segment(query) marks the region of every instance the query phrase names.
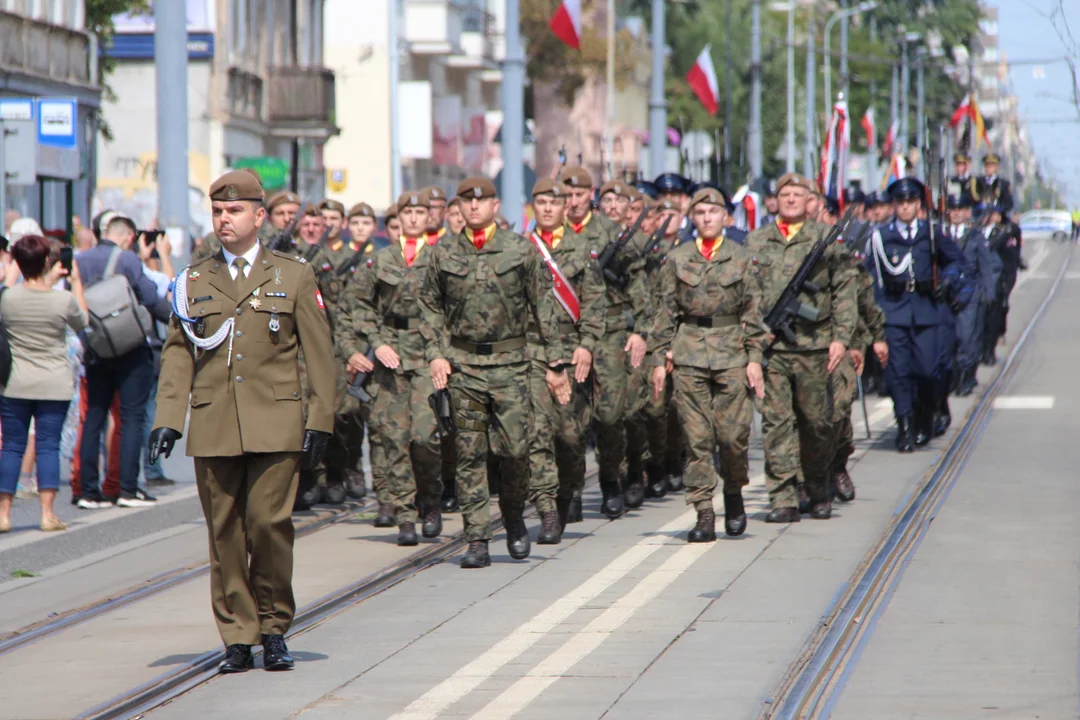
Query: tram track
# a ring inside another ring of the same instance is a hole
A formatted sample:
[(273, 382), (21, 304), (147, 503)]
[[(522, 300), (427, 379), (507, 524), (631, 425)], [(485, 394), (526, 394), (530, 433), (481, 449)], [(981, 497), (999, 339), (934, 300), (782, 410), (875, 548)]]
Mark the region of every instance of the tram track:
[(997, 373), (968, 415), (957, 435), (902, 512), (898, 513), (848, 582), (846, 591), (809, 640), (758, 716), (758, 720), (822, 720), (829, 717), (891, 597), (900, 582), (910, 561), (960, 476), (990, 419), (994, 402), (1015, 374), (1019, 358), (1035, 328), (1056, 296), (1071, 261), (1071, 246), (1048, 291), (1028, 322)]

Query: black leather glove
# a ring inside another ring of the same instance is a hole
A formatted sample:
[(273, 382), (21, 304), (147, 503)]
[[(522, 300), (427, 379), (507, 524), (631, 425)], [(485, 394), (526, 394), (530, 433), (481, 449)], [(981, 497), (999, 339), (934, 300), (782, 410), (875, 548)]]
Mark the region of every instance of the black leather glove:
[(933, 289), (931, 296), (938, 303), (947, 301), (949, 296), (950, 286), (948, 283), (939, 283), (936, 288)]
[(176, 441), (182, 437), (182, 433), (170, 428), (160, 427), (152, 430), (149, 441), (149, 464), (155, 463), (161, 454), (166, 458), (170, 456)]
[(314, 470), (321, 461), (325, 453), (331, 434), (325, 432), (306, 429), (302, 449), (302, 469), (306, 471)]

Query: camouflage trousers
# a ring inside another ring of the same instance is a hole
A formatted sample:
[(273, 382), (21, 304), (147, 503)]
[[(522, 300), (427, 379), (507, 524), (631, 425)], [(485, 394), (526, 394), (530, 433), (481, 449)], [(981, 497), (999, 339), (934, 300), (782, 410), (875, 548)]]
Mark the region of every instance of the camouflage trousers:
[[(671, 398), (671, 383), (658, 400), (653, 400), (651, 380), (652, 365), (644, 361), (641, 366), (629, 371), (630, 407), (626, 424), (627, 444), (626, 457), (627, 471), (631, 477), (639, 476), (645, 468), (661, 473), (682, 475), (682, 442), (669, 443), (669, 438), (681, 437), (675, 410)], [(670, 426), (673, 420), (677, 431), (672, 434)]]
[(618, 485), (621, 466), (626, 456), (627, 440), (625, 422), (631, 400), (630, 387), (629, 358), (624, 349), (628, 338), (626, 329), (607, 333), (594, 347), (593, 374), (594, 380), (593, 403), (596, 437), (596, 449), (600, 486)]
[(370, 384), (379, 386), (372, 400), (370, 433), (384, 454), (386, 466), (386, 491), (395, 509), (398, 524), (417, 522), (422, 511), (439, 505), (442, 492), (440, 442), (436, 418), (428, 403), (429, 396), (435, 392), (428, 370), (396, 372), (377, 364)]
[(858, 377), (850, 357), (846, 357), (829, 377), (832, 388), (834, 407), (833, 420), (836, 433), (835, 447), (831, 469), (836, 472), (845, 470), (848, 458), (854, 451), (854, 433), (852, 421), (852, 410), (858, 394)]
[(685, 366), (674, 371), (675, 405), (684, 430), (689, 458), (684, 478), (687, 504), (692, 504), (696, 510), (713, 509), (713, 499), (719, 476), (714, 461), (714, 449), (719, 455), (719, 475), (724, 481), (723, 490), (724, 494), (738, 494), (749, 481), (748, 445), (753, 415), (751, 392), (746, 383), (745, 369), (710, 370)]
[(499, 500), (504, 511), (523, 509), (527, 498), (529, 479), (529, 440), (532, 433), (532, 407), (528, 361), (499, 366), (483, 366), (461, 365), (451, 374), (449, 385), (455, 409), (457, 464), (456, 472), (458, 499), (464, 522), (466, 540), (471, 541), (492, 539), (490, 501), (488, 482), (488, 452), (490, 448), (500, 467)]
[(533, 417), (533, 431), (529, 440), (530, 473), (529, 478), (529, 501), (533, 503), (539, 512), (551, 512), (556, 509), (555, 502), (556, 497), (567, 499), (580, 494), (584, 490), (586, 465), (585, 452), (586, 434), (591, 416), (589, 399), (582, 386), (578, 386), (569, 370), (572, 392), (570, 402), (564, 406), (555, 401), (546, 383), (546, 363), (533, 359), (530, 363), (530, 381)]
[(797, 483), (800, 466), (805, 478), (805, 487), (812, 503), (823, 502), (829, 498), (829, 480), (835, 440), (833, 389), (827, 371), (828, 351), (796, 352), (777, 351), (769, 355), (765, 376), (765, 396), (761, 404), (765, 454), (766, 484), (772, 508), (798, 507)]

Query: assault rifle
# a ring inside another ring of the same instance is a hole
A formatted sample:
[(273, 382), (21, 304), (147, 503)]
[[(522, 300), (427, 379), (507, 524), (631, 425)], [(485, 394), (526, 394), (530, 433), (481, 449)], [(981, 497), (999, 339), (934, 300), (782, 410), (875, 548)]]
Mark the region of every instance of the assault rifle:
[(622, 232), (606, 246), (599, 256), (597, 261), (606, 281), (620, 289), (625, 287), (628, 281), (626, 277), (617, 273), (613, 266), (615, 259), (629, 240), (640, 227), (649, 210), (644, 209), (639, 215), (633, 225)]
[(323, 233), (318, 242), (309, 246), (303, 257), (304, 262), (309, 264), (314, 260), (315, 256), (320, 248), (323, 247), (327, 239), (328, 239), (330, 231), (328, 227)]
[(855, 222), (854, 204), (845, 211), (841, 219), (826, 236), (818, 240), (802, 262), (795, 274), (784, 289), (776, 303), (764, 318), (764, 323), (775, 339), (780, 338), (791, 344), (796, 344), (796, 337), (791, 325), (796, 316), (815, 323), (819, 318), (821, 313), (818, 308), (804, 304), (798, 298), (804, 292), (815, 294), (823, 289), (810, 281), (810, 277), (830, 245), (847, 232), (851, 225)]
[(644, 250), (643, 254), (646, 261), (647, 265), (652, 265), (652, 259), (653, 255), (665, 237), (667, 229), (672, 219), (673, 215), (668, 214), (665, 218), (661, 225), (650, 238)]
[[(347, 390), (348, 394), (363, 403), (369, 402), (371, 398), (364, 388), (370, 377), (371, 372), (357, 372), (350, 386)], [(369, 350), (365, 355), (369, 361), (374, 363), (375, 359), (374, 350)]]
[(448, 389), (444, 388), (434, 392), (428, 399), (429, 405), (432, 409), (436, 417), (441, 437), (448, 437), (456, 434), (456, 425), (452, 405), (452, 399)]
[(272, 251), (287, 252), (292, 249), (293, 238), (300, 219), (301, 215), (298, 211), (286, 227), (278, 231), (270, 240), (267, 244), (268, 249)]
[(565, 167), (567, 160), (565, 144), (560, 147), (558, 154), (558, 167), (553, 177), (554, 181), (560, 181), (561, 173)]
[(368, 247), (366, 242), (344, 263), (337, 269), (336, 274), (340, 277), (346, 276), (353, 272), (361, 264)]

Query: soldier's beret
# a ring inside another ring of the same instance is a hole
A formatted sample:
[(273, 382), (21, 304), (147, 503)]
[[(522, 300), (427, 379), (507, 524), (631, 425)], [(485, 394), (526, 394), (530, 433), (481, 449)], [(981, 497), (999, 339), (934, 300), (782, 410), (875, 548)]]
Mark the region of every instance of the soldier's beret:
[(691, 200), (690, 207), (692, 208), (700, 204), (708, 204), (721, 206), (727, 209), (728, 205), (727, 198), (721, 190), (711, 187), (702, 187), (695, 192)]
[(637, 201), (637, 200), (641, 199), (642, 195), (636, 188), (630, 185), (624, 186), (626, 195), (632, 203)]
[(396, 204), (399, 209), (406, 207), (417, 207), (430, 208), (430, 200), (426, 191), (412, 190), (414, 191), (407, 191), (399, 197)]
[(661, 211), (668, 210), (680, 210), (681, 208), (679, 204), (668, 198), (664, 198), (655, 200), (655, 205), (656, 209)]
[(600, 195), (601, 197), (609, 193), (613, 193), (617, 196), (630, 198), (631, 186), (621, 181), (609, 181), (604, 183), (600, 190)]
[(261, 183), (253, 174), (239, 170), (226, 173), (220, 177), (210, 186), (209, 194), (210, 200), (221, 201), (236, 201), (240, 200), (264, 202), (265, 196)]
[(560, 176), (561, 181), (567, 188), (592, 188), (593, 184), (593, 180), (587, 170), (580, 166), (567, 166), (563, 170)]
[(905, 177), (895, 181), (888, 186), (888, 194), (891, 199), (895, 201), (917, 199), (922, 199), (925, 195), (925, 187), (917, 178)]
[(840, 211), (839, 200), (832, 196), (827, 195), (823, 197), (822, 201), (827, 212), (832, 215), (838, 215)]
[(636, 184), (636, 189), (643, 194), (654, 199), (658, 197), (659, 191), (657, 187), (651, 182), (644, 180), (639, 180)]
[(440, 187), (432, 185), (427, 187), (421, 191), (427, 195), (429, 202), (429, 206), (431, 201), (436, 201), (441, 200), (445, 202), (447, 198), (445, 193)]
[(362, 202), (356, 204), (348, 211), (347, 218), (351, 219), (351, 218), (359, 216), (375, 218), (375, 214), (373, 208), (366, 203)]
[(480, 198), (491, 198), (497, 195), (495, 187), (491, 180), (482, 176), (475, 176), (466, 179), (459, 184), (456, 191), (456, 195), (464, 199)]
[(322, 217), (320, 210), (316, 206), (309, 202), (304, 208), (303, 213), (304, 216), (315, 217)]
[(276, 206), (287, 204), (294, 204), (298, 206), (301, 204), (301, 199), (294, 193), (287, 191), (282, 191), (271, 196), (267, 202), (267, 210), (272, 211)]
[(1000, 158), (997, 154), (993, 153), (989, 153), (983, 157), (983, 164), (1000, 164)]
[(970, 157), (964, 153), (958, 152), (954, 155), (953, 159), (955, 163), (970, 163)]
[(541, 178), (534, 186), (532, 190), (532, 197), (536, 197), (545, 194), (557, 197), (562, 197), (566, 195), (566, 188), (562, 183), (549, 178)]
[(677, 173), (664, 173), (656, 177), (653, 183), (660, 193), (677, 193), (688, 194), (689, 184), (685, 178)]
[(784, 175), (779, 178), (776, 183), (776, 192), (778, 193), (786, 187), (791, 186), (800, 187), (812, 193), (816, 192), (816, 188), (810, 180), (797, 173), (792, 172)]
[(695, 183), (690, 189), (689, 193), (693, 198), (701, 189), (712, 189), (718, 191), (724, 200), (724, 204), (728, 212), (734, 212), (734, 206), (727, 192), (717, 184), (710, 181)]
[(345, 214), (345, 206), (339, 201), (329, 199), (325, 199), (319, 204), (318, 209), (321, 211), (326, 210), (335, 211), (344, 216)]
[(398, 208), (396, 204), (392, 204), (384, 211), (385, 220), (388, 221), (392, 218), (396, 218), (398, 215)]

